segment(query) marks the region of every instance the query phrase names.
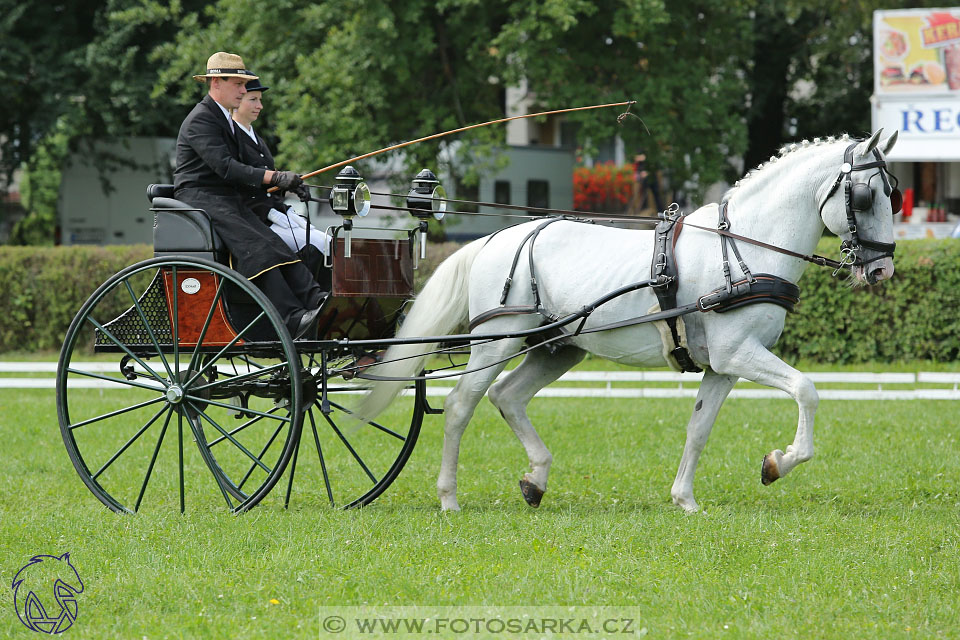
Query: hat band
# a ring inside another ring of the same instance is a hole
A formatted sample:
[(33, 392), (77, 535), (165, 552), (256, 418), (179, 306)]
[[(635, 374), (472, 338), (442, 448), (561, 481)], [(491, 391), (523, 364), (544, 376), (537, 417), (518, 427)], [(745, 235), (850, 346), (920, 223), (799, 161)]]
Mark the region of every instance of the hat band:
[(254, 76), (255, 74), (249, 70), (243, 69), (238, 69), (208, 68), (207, 71), (207, 75), (219, 74), (223, 75), (228, 74), (232, 74)]

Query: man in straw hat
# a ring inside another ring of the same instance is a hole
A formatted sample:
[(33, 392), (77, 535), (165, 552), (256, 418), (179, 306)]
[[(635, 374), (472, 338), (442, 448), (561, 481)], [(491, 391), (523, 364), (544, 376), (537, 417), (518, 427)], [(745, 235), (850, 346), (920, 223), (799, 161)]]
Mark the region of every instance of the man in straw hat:
[(276, 186), (283, 190), (294, 190), (302, 184), (301, 178), (293, 171), (275, 171), (242, 163), (235, 124), (229, 111), (238, 107), (246, 91), (244, 84), (259, 77), (246, 69), (241, 56), (218, 51), (208, 59), (206, 72), (192, 77), (209, 85), (208, 93), (193, 109), (181, 125), (177, 141), (176, 168), (174, 175), (175, 198), (209, 213), (216, 231), (230, 251), (232, 267), (251, 280), (271, 299), (295, 338), (304, 336), (314, 329), (325, 295), (307, 269), (279, 237), (268, 228), (247, 205), (240, 191), (245, 187)]

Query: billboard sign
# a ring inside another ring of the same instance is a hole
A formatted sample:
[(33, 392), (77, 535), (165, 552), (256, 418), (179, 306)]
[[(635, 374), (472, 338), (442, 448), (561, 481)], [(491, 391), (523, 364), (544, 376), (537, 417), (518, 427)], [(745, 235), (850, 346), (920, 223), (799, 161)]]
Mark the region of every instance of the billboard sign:
[(894, 97), (960, 95), (960, 8), (941, 8), (937, 9), (911, 9), (874, 12), (874, 42), (875, 94), (877, 98)]

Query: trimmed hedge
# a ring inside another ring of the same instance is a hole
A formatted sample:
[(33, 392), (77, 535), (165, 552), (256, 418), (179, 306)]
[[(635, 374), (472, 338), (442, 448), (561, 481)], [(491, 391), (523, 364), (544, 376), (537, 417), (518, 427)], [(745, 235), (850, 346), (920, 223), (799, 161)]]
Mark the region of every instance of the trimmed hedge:
[(106, 247), (84, 246), (58, 247), (0, 247), (0, 348), (0, 352), (48, 350), (59, 350), (69, 324), (82, 305), (97, 288), (114, 273), (136, 262), (153, 257), (153, 246), (144, 244)]
[[(790, 316), (776, 350), (787, 360), (803, 359), (825, 363), (914, 360), (951, 361), (960, 359), (960, 240), (922, 240), (898, 242), (895, 274), (892, 280), (873, 287), (852, 287), (842, 279), (830, 277), (831, 269), (809, 266), (801, 281), (801, 302)], [(101, 247), (0, 247), (0, 352), (47, 350), (59, 350), (71, 319), (94, 290), (111, 275), (129, 265), (152, 256), (152, 246), (145, 245)], [(455, 243), (431, 244), (431, 259), (419, 267), (416, 280), (420, 284), (440, 260), (457, 248)], [(818, 248), (820, 255), (835, 256), (838, 242), (835, 238), (824, 239)]]
[[(904, 240), (897, 243), (894, 277), (888, 281), (871, 287), (851, 286), (843, 280), (831, 277), (831, 269), (809, 266), (800, 282), (801, 298), (794, 314), (788, 316), (784, 332), (776, 348), (779, 354), (787, 360), (800, 358), (823, 363), (858, 363), (868, 361), (896, 361), (915, 360), (952, 361), (960, 358), (960, 240)], [(839, 241), (835, 238), (824, 238), (816, 251), (821, 255), (836, 257)]]

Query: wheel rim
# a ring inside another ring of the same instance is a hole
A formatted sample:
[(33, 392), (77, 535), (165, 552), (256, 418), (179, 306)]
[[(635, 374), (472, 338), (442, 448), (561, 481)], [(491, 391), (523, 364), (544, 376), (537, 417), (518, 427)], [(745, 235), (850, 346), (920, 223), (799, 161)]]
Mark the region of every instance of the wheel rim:
[[(350, 408), (367, 388), (361, 381), (347, 381), (335, 376), (328, 384), (326, 403), (319, 388), (312, 402), (307, 403), (300, 444), (287, 471), (284, 504), (288, 507), (295, 492), (298, 500), (347, 509), (368, 505), (384, 492), (395, 480), (411, 455), (419, 435), (424, 413), (425, 386), (422, 382), (410, 386), (378, 420), (362, 422), (353, 419)], [(313, 357), (306, 367), (318, 380), (319, 369)]]
[[(218, 494), (231, 511), (245, 511), (260, 501), (279, 479), (298, 441), (302, 419), (299, 363), (293, 343), (276, 310), (256, 287), (236, 272), (203, 259), (158, 258), (135, 264), (109, 278), (81, 308), (68, 330), (61, 353), (57, 379), (57, 403), (61, 432), (69, 455), (84, 484), (106, 505), (117, 512), (134, 513), (150, 503), (174, 505), (183, 511), (188, 498), (204, 503), (218, 501)], [(227, 289), (232, 303), (247, 314), (235, 327), (239, 337), (227, 339), (215, 336)], [(189, 297), (196, 284), (186, 282), (188, 273), (213, 274), (202, 299)], [(241, 373), (235, 362), (250, 353), (258, 353), (262, 367)], [(199, 310), (205, 321), (198, 330), (183, 319), (185, 309)], [(241, 390), (250, 396), (241, 421), (232, 419)], [(156, 294), (163, 277), (168, 278), (166, 296)], [(95, 341), (97, 354), (87, 351)]]

